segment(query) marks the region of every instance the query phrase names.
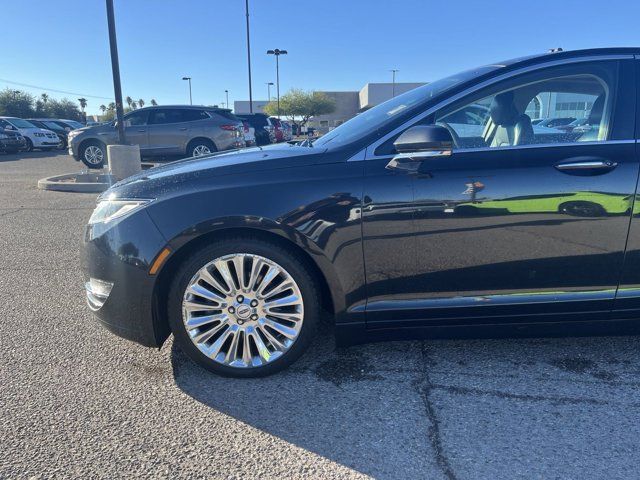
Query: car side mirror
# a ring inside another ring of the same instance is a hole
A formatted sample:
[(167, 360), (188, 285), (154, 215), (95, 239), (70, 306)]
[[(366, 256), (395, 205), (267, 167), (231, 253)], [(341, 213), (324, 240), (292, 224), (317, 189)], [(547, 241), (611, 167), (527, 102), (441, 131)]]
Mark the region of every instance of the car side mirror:
[(444, 127), (437, 125), (418, 125), (408, 129), (397, 138), (394, 143), (394, 147), (398, 153), (389, 163), (386, 168), (391, 169), (399, 169), (417, 171), (417, 165), (421, 162), (430, 158), (449, 156), (452, 154), (453, 143), (453, 138), (450, 132)]

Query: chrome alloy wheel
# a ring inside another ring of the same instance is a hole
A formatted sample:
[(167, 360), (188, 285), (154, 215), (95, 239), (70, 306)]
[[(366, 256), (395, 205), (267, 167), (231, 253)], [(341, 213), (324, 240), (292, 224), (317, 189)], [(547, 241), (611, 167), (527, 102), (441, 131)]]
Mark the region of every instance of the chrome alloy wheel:
[(198, 145), (194, 148), (193, 153), (193, 157), (196, 157), (204, 155), (210, 154), (211, 152), (210, 148), (206, 145)]
[(195, 274), (186, 287), (182, 304), (184, 326), (193, 344), (206, 356), (223, 365), (239, 368), (259, 367), (273, 361), (287, 352), (299, 336), (304, 318), (304, 304), (298, 285), (287, 271), (276, 263), (262, 256), (243, 253), (237, 253), (220, 257), (208, 263)]
[(93, 165), (97, 165), (102, 163), (104, 158), (104, 154), (102, 149), (94, 145), (90, 145), (85, 149), (84, 153), (84, 157), (87, 162)]

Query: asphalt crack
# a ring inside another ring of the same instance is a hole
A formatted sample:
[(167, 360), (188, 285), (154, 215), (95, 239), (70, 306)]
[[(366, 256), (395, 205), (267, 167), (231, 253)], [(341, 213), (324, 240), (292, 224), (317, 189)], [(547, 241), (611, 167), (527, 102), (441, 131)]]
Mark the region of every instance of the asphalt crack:
[(458, 479), (443, 448), (440, 428), (440, 422), (436, 415), (435, 408), (431, 399), (431, 395), (434, 390), (434, 386), (431, 380), (428, 372), (432, 362), (428, 355), (425, 342), (421, 342), (422, 372), (421, 382), (417, 385), (419, 393), (423, 401), (427, 417), (430, 423), (428, 430), (428, 437), (434, 451), (436, 462), (438, 466), (447, 479), (452, 480)]

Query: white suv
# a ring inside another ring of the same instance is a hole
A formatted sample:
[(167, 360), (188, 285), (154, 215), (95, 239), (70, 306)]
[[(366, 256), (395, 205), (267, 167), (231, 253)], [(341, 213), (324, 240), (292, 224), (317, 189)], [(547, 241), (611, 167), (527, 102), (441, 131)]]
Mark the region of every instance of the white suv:
[(57, 134), (50, 130), (40, 128), (23, 119), (12, 117), (0, 117), (0, 126), (5, 129), (17, 131), (25, 138), (27, 151), (32, 151), (34, 148), (44, 150), (50, 150), (56, 148), (60, 144), (60, 140)]

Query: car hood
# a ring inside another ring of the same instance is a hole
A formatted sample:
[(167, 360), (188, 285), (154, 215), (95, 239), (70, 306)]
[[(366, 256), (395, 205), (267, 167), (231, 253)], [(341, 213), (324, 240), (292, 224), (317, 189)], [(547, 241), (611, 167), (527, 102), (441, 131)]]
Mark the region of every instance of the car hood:
[(155, 198), (177, 194), (201, 188), (203, 184), (210, 184), (209, 179), (244, 173), (254, 173), (267, 170), (297, 167), (315, 164), (321, 160), (326, 150), (285, 144), (274, 145), (222, 152), (196, 158), (186, 158), (144, 171), (120, 181), (102, 194), (100, 198)]

